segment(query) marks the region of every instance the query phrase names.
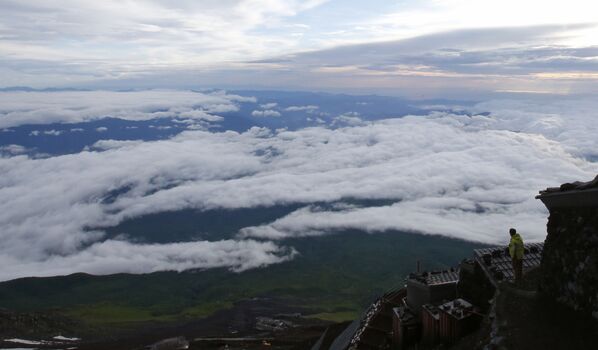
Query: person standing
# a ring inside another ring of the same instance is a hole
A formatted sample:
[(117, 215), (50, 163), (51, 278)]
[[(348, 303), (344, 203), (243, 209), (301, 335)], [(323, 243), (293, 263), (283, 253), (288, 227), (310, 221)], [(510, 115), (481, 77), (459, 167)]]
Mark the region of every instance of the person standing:
[(523, 262), (524, 252), (524, 245), (523, 241), (521, 237), (514, 228), (510, 228), (509, 232), (511, 237), (509, 245), (509, 251), (512, 261), (513, 272), (515, 279), (515, 283), (520, 284), (522, 277)]

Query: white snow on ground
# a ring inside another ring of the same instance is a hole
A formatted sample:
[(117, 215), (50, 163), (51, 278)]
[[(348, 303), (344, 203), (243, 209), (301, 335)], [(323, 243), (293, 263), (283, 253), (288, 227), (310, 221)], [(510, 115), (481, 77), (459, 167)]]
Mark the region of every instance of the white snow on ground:
[(66, 341), (71, 342), (80, 341), (81, 339), (82, 338), (77, 338), (75, 337), (71, 338), (65, 337), (61, 335), (60, 335), (53, 337), (54, 340), (61, 341)]
[(16, 338), (12, 338), (10, 339), (4, 339), (5, 342), (9, 342), (22, 344), (29, 345), (38, 345), (49, 344), (52, 342), (42, 341), (38, 341), (28, 340)]

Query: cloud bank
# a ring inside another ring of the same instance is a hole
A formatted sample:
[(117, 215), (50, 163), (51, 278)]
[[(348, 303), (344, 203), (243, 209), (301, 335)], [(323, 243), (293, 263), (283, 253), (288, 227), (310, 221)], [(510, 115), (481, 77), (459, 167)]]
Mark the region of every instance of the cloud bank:
[(281, 113), (275, 110), (268, 109), (266, 110), (254, 110), (251, 114), (252, 116), (257, 117), (280, 117), (281, 115)]
[(238, 110), (237, 103), (248, 102), (255, 102), (254, 98), (227, 94), (223, 92), (203, 93), (190, 91), (170, 90), (118, 91), (70, 91), (48, 92), (26, 92), (22, 91), (0, 92), (0, 128), (7, 128), (27, 124), (74, 123), (90, 121), (110, 117), (131, 120), (146, 120), (169, 117), (198, 122), (217, 122), (223, 118), (216, 114)]
[(238, 272), (283, 262), (293, 258), (296, 254), (295, 250), (281, 247), (271, 242), (260, 242), (253, 240), (226, 240), (211, 242), (206, 241), (163, 244), (137, 244), (119, 240), (107, 240), (92, 245), (81, 251), (65, 256), (49, 256), (44, 260), (32, 261), (12, 260), (3, 258), (4, 268), (0, 278), (6, 280), (26, 276), (47, 276), (64, 275), (79, 271), (94, 274), (129, 273), (147, 273), (167, 270), (180, 272), (191, 269), (228, 268), (233, 271)]
[[(19, 145), (12, 145), (0, 162), (0, 261), (5, 267), (0, 274), (0, 280), (31, 275), (47, 275), (80, 271), (97, 273), (130, 272), (148, 272), (165, 269), (226, 267), (239, 270), (280, 262), (293, 257), (294, 251), (282, 243), (272, 243), (281, 238), (324, 234), (350, 228), (373, 232), (388, 230), (405, 230), (496, 243), (505, 241), (507, 227), (515, 226), (531, 241), (544, 239), (546, 212), (541, 203), (533, 198), (539, 189), (569, 181), (592, 179), (598, 171), (598, 164), (592, 159), (598, 146), (594, 123), (598, 106), (592, 98), (556, 102), (512, 101), (492, 101), (472, 107), (485, 114), (457, 114), (445, 112), (368, 122), (332, 129), (316, 127), (294, 131), (253, 128), (244, 133), (232, 132), (186, 131), (170, 139), (150, 142), (102, 140), (94, 146), (102, 152), (90, 151), (42, 159), (33, 159), (19, 153)], [(153, 245), (117, 240), (105, 240), (103, 232), (87, 228), (117, 225), (124, 220), (152, 213), (190, 208), (201, 210), (224, 208), (229, 209), (279, 205), (304, 202), (305, 207), (265, 225), (243, 228), (234, 240)], [(392, 203), (373, 206), (355, 204), (330, 207), (315, 205), (324, 202), (341, 203), (348, 198), (360, 200), (381, 200)]]

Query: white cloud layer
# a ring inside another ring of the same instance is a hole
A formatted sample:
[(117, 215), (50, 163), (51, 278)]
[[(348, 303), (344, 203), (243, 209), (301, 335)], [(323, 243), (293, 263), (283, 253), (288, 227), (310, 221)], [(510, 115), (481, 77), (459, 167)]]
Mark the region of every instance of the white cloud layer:
[(594, 98), (558, 98), (549, 102), (542, 99), (534, 101), (530, 100), (495, 100), (477, 104), (473, 110), (475, 112), (492, 111), (491, 117), (485, 118), (471, 118), (468, 127), (481, 129), (488, 128), (503, 130), (510, 130), (518, 132), (541, 134), (550, 139), (558, 142), (564, 147), (566, 151), (576, 156), (598, 159), (598, 123), (594, 122), (598, 117), (597, 104)]
[[(33, 159), (20, 155), (0, 159), (0, 248), (1, 280), (20, 276), (75, 272), (109, 273), (118, 271), (147, 272), (164, 269), (206, 268), (222, 265), (238, 270), (274, 263), (292, 257), (293, 252), (267, 241), (259, 243), (245, 240), (253, 236), (265, 240), (319, 234), (344, 228), (354, 228), (372, 232), (391, 229), (443, 235), (492, 243), (505, 242), (507, 227), (518, 227), (527, 240), (538, 241), (545, 236), (546, 209), (533, 197), (539, 189), (569, 181), (592, 179), (598, 172), (598, 163), (589, 160), (598, 148), (594, 124), (598, 103), (591, 99), (554, 102), (544, 100), (539, 107), (531, 101), (493, 101), (475, 107), (491, 114), (469, 116), (440, 113), (371, 122), (332, 130), (320, 127), (291, 131), (254, 128), (244, 133), (228, 132), (187, 131), (171, 139), (151, 142), (100, 141), (96, 145), (103, 152), (86, 152), (43, 159)], [(157, 245), (140, 245), (123, 241), (103, 241), (103, 232), (85, 231), (86, 227), (109, 226), (140, 215), (184, 208), (206, 209), (269, 206), (285, 203), (306, 203), (306, 207), (267, 225), (242, 229), (236, 240)], [(332, 209), (314, 207), (309, 203), (339, 201), (345, 198), (396, 200), (396, 204), (365, 208), (357, 206)], [(123, 193), (113, 198), (106, 199), (119, 190)]]
[(9, 156), (13, 155), (17, 155), (26, 153), (28, 150), (24, 147), (20, 145), (12, 144), (8, 144), (10, 145), (0, 146), (0, 154), (5, 154)]
[(180, 272), (191, 269), (228, 268), (236, 272), (282, 262), (292, 259), (297, 254), (294, 250), (280, 247), (272, 242), (260, 242), (253, 240), (226, 240), (211, 242), (205, 241), (162, 244), (136, 244), (119, 240), (108, 240), (91, 245), (83, 250), (64, 256), (50, 256), (43, 260), (29, 261), (2, 259), (4, 266), (0, 279), (5, 280), (31, 275), (38, 276), (47, 276), (64, 275), (79, 271), (94, 274), (133, 273), (145, 273), (168, 270)]
[(319, 108), (318, 106), (312, 105), (307, 105), (305, 106), (290, 106), (286, 108), (285, 107), (285, 111), (297, 112), (300, 111), (313, 111)]
[(254, 110), (251, 114), (252, 116), (257, 117), (280, 117), (281, 115), (281, 113), (275, 110), (271, 110), (270, 109), (266, 110)]
[(136, 91), (119, 92), (111, 91), (70, 91), (48, 92), (0, 92), (0, 128), (5, 128), (28, 124), (71, 123), (90, 121), (108, 117), (130, 120), (146, 120), (169, 117), (202, 122), (216, 122), (223, 119), (215, 114), (239, 110), (236, 103), (243, 102), (255, 102), (254, 98), (227, 94), (223, 92), (203, 93), (188, 91), (162, 90)]

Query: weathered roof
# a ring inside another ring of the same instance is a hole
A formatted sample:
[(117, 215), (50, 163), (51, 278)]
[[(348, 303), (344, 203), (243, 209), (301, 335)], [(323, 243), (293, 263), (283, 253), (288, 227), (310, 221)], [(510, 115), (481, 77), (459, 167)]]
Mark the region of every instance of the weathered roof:
[(439, 319), (439, 315), (440, 309), (436, 306), (432, 304), (425, 304), (422, 306), (422, 310), (427, 311), (431, 316), (437, 320)]
[(445, 312), (451, 316), (457, 319), (462, 319), (472, 314), (473, 310), (473, 305), (463, 299), (458, 298), (458, 299), (453, 300), (439, 306), (439, 309)]
[(540, 194), (535, 198), (541, 200), (549, 210), (558, 208), (579, 207), (592, 207), (598, 205), (598, 175), (592, 181), (584, 182), (565, 183), (559, 187), (554, 187), (548, 188), (539, 192)]
[[(511, 280), (514, 278), (513, 274), (511, 258), (508, 251), (508, 247), (504, 246), (500, 247), (495, 247), (476, 249), (474, 251), (474, 258), (482, 268), (491, 282), (495, 285), (499, 282), (505, 280)], [(539, 266), (541, 262), (541, 259), (544, 243), (528, 243), (523, 245), (525, 252), (523, 260), (523, 268), (528, 269)]]
[(343, 350), (347, 349), (355, 333), (360, 327), (360, 320), (356, 319), (333, 341), (329, 349), (330, 350)]
[(579, 190), (598, 189), (598, 174), (593, 180), (586, 182), (582, 182), (578, 181), (571, 183), (567, 183), (563, 184), (558, 187), (552, 187), (539, 191), (540, 195), (552, 193), (557, 192), (563, 192)]
[(374, 302), (364, 313), (360, 319), (350, 325), (333, 343), (334, 347), (330, 349), (364, 349), (377, 348), (387, 340), (387, 336), (392, 328), (392, 308), (398, 306), (407, 293), (402, 287), (401, 289), (388, 291)]
[(411, 322), (417, 322), (417, 320), (416, 316), (408, 307), (404, 306), (399, 306), (392, 309), (393, 314), (400, 319), (403, 324), (405, 324)]
[(434, 285), (448, 283), (454, 283), (458, 282), (459, 278), (459, 268), (450, 268), (452, 269), (444, 270), (434, 271), (419, 273), (420, 274), (413, 273), (409, 275), (408, 279), (417, 281), (423, 284), (430, 285)]

